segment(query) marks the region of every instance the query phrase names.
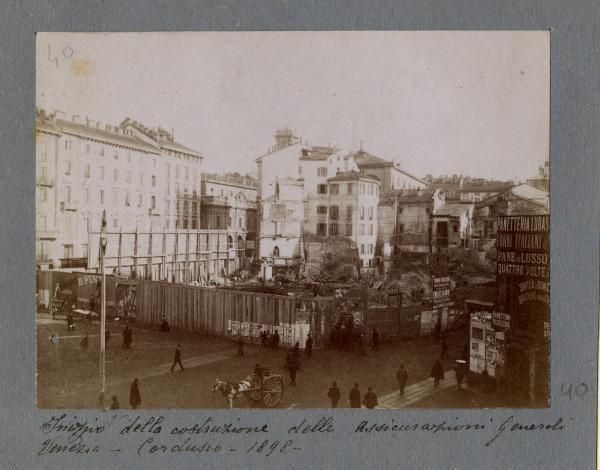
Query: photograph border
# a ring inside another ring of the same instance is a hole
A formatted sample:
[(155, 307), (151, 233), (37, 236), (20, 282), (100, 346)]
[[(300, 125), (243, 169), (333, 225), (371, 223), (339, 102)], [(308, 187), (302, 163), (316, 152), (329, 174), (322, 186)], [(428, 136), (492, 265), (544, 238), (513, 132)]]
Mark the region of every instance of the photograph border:
[[(442, 462), (453, 468), (594, 468), (596, 447), (598, 292), (598, 172), (599, 124), (597, 8), (590, 0), (571, 3), (558, 1), (450, 2), (390, 2), (367, 5), (357, 1), (344, 6), (313, 2), (278, 2), (260, 1), (251, 5), (231, 2), (213, 5), (182, 3), (177, 7), (163, 2), (124, 1), (117, 4), (83, 4), (70, 0), (59, 2), (12, 2), (2, 7), (4, 53), (0, 58), (0, 107), (4, 112), (4, 125), (0, 130), (5, 160), (1, 189), (3, 228), (0, 239), (5, 261), (0, 272), (3, 324), (0, 342), (2, 357), (0, 455), (10, 468), (79, 468), (84, 458), (86, 468), (128, 467), (137, 468), (163, 468), (167, 462), (174, 468), (185, 468), (195, 461), (192, 456), (149, 459), (130, 455), (51, 456), (45, 459), (36, 455), (44, 438), (39, 428), (52, 413), (35, 408), (35, 269), (34, 262), (35, 165), (34, 132), (35, 102), (35, 32), (44, 31), (178, 31), (313, 30), (550, 30), (551, 96), (550, 169), (551, 173), (551, 312), (553, 336), (551, 368), (551, 408), (535, 410), (383, 410), (370, 412), (345, 410), (257, 411), (197, 410), (197, 421), (209, 416), (226, 421), (236, 417), (251, 421), (266, 421), (283, 435), (302, 420), (316, 421), (322, 416), (335, 416), (336, 431), (328, 435), (302, 436), (302, 451), (268, 460), (236, 454), (226, 455), (220, 461), (203, 460), (193, 466), (228, 467), (239, 464), (252, 468), (279, 468), (284, 464), (291, 468), (384, 468), (388, 466), (435, 468)], [(562, 418), (562, 432), (516, 432), (485, 447), (485, 439), (468, 434), (402, 434), (358, 435), (353, 431), (362, 419), (378, 422), (489, 422), (496, 426), (513, 416), (511, 423), (553, 423)], [(189, 419), (190, 410), (160, 412), (173, 422)], [(79, 411), (75, 415), (94, 420), (95, 412)], [(585, 383), (585, 394), (570, 392)], [(157, 415), (150, 410), (138, 413), (142, 417)]]

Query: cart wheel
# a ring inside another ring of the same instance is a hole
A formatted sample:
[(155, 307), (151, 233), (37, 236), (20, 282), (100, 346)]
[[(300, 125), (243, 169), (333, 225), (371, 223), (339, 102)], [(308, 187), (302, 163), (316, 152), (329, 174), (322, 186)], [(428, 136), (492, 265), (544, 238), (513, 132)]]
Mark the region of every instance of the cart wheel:
[(263, 385), (262, 395), (263, 403), (268, 407), (273, 407), (279, 404), (283, 395), (284, 387), (283, 381), (281, 377), (272, 377), (267, 379)]

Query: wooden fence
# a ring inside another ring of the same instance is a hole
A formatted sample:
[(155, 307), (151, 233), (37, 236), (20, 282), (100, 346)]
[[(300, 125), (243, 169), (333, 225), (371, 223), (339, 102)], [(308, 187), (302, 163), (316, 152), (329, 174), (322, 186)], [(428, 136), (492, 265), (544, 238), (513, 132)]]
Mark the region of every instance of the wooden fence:
[(298, 341), (303, 345), (309, 331), (312, 331), (315, 343), (320, 344), (327, 334), (324, 318), (333, 312), (334, 302), (332, 298), (306, 298), (223, 289), (192, 286), (162, 282), (140, 280), (137, 287), (137, 310), (136, 321), (149, 324), (160, 324), (164, 316), (171, 326), (191, 331), (197, 331), (216, 336), (234, 336), (241, 335), (251, 340), (258, 340), (261, 331), (279, 332), (281, 344), (291, 345)]

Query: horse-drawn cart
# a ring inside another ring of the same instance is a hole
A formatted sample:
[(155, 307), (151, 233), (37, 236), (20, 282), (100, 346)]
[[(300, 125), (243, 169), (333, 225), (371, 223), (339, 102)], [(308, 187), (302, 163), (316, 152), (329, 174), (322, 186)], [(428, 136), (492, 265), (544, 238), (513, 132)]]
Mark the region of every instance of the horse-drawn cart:
[(226, 397), (229, 402), (230, 408), (233, 408), (233, 400), (243, 395), (247, 397), (250, 401), (257, 403), (261, 402), (267, 407), (275, 407), (280, 403), (284, 392), (284, 381), (282, 376), (278, 374), (272, 374), (264, 369), (262, 379), (255, 377), (249, 380), (243, 380), (238, 383), (225, 382), (217, 379), (212, 391), (214, 392), (219, 391)]
[(251, 401), (258, 402), (263, 402), (264, 405), (268, 407), (273, 407), (279, 404), (283, 395), (284, 389), (284, 384), (283, 377), (278, 374), (268, 374), (263, 377), (262, 383), (249, 389), (246, 394)]

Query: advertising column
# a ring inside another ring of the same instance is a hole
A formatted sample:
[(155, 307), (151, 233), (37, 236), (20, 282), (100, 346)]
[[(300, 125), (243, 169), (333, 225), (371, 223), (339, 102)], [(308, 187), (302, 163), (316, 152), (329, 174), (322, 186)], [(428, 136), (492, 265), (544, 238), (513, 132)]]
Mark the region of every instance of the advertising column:
[(510, 315), (511, 324), (506, 344), (506, 376), (509, 389), (533, 405), (547, 406), (549, 394), (549, 331), (550, 326), (549, 303), (549, 215), (528, 215), (498, 217), (497, 260), (497, 271), (499, 291), (499, 301), (505, 311)]

